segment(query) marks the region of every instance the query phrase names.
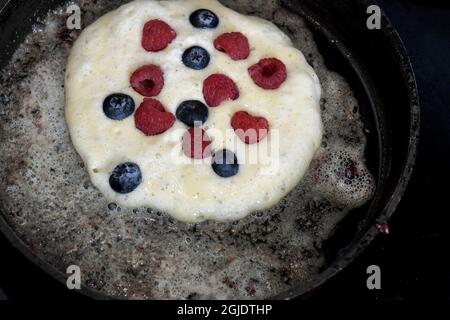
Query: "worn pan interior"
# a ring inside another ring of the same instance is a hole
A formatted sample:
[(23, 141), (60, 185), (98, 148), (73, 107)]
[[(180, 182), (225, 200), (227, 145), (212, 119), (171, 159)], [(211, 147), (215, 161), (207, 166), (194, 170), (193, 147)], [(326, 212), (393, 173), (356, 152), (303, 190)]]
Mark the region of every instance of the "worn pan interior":
[[(328, 268), (313, 282), (303, 287), (294, 289), (277, 297), (283, 299), (308, 295), (347, 265), (363, 250), (378, 233), (376, 224), (386, 222), (394, 211), (406, 187), (413, 168), (418, 140), (419, 120), (419, 107), (415, 79), (405, 50), (397, 33), (384, 14), (382, 30), (369, 30), (366, 26), (367, 15), (366, 9), (374, 1), (358, 0), (328, 1), (324, 0), (283, 0), (282, 2), (291, 10), (305, 17), (314, 31), (315, 39), (330, 69), (337, 71), (350, 83), (359, 101), (366, 126), (370, 129), (368, 155), (372, 171), (377, 177), (378, 184), (376, 196), (369, 205), (352, 212), (338, 225), (334, 234), (325, 247)], [(25, 35), (29, 32), (37, 18), (64, 1), (33, 2), (22, 0), (0, 1), (0, 31), (0, 67), (4, 66)], [(34, 256), (24, 243), (16, 236), (0, 215), (0, 229), (19, 250), (53, 277), (65, 283), (65, 276)], [(83, 293), (96, 298), (104, 297), (84, 287)]]

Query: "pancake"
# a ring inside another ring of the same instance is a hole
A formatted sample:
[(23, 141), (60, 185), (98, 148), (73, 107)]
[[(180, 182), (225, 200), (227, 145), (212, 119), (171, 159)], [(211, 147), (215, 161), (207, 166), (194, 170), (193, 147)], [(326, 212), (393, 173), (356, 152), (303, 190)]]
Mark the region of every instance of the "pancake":
[[(206, 220), (226, 221), (240, 219), (252, 212), (268, 208), (276, 204), (297, 185), (307, 170), (322, 140), (322, 126), (320, 108), (321, 87), (317, 76), (300, 51), (294, 47), (290, 39), (274, 25), (266, 20), (237, 13), (214, 0), (189, 0), (185, 1), (134, 1), (106, 14), (84, 30), (72, 48), (66, 71), (66, 102), (65, 113), (73, 144), (85, 163), (93, 184), (111, 201), (125, 207), (150, 207), (163, 211), (184, 222), (200, 222)], [(169, 130), (155, 136), (148, 136), (136, 128), (133, 115), (119, 122), (107, 117), (101, 107), (106, 96), (118, 92), (132, 97), (137, 108), (145, 98), (130, 86), (130, 77), (136, 70), (145, 65), (157, 65), (164, 73), (164, 88), (155, 98), (173, 115), (184, 100), (196, 100), (207, 103), (201, 89), (206, 78), (214, 74), (223, 74), (234, 81), (239, 91), (239, 99), (225, 101), (219, 106), (209, 108), (209, 118), (203, 126), (212, 141), (211, 147), (213, 151), (228, 149), (236, 155), (240, 166), (238, 175), (225, 179), (211, 169), (211, 157), (194, 161), (183, 153), (182, 142), (187, 126), (178, 120)], [(267, 120), (271, 128), (267, 137), (259, 143), (249, 145), (239, 139), (230, 124), (234, 114), (241, 111)], [(256, 85), (247, 69), (266, 58), (277, 58), (287, 67), (287, 78), (278, 89), (268, 90)], [(152, 52), (145, 51), (141, 42), (144, 25), (151, 20), (166, 21), (176, 33), (176, 38), (163, 50)], [(142, 173), (142, 182), (133, 192), (122, 194), (115, 192), (110, 185), (110, 176), (115, 167), (123, 163), (133, 163), (138, 165)], [(214, 47), (214, 40), (223, 33), (242, 32), (250, 43), (250, 54), (248, 58), (236, 61)], [(208, 51), (211, 62), (203, 70), (194, 70), (185, 66), (182, 61), (183, 52), (191, 46), (200, 46)], [(189, 18), (192, 12), (205, 8), (218, 15), (220, 22), (215, 29), (201, 29), (193, 27)]]

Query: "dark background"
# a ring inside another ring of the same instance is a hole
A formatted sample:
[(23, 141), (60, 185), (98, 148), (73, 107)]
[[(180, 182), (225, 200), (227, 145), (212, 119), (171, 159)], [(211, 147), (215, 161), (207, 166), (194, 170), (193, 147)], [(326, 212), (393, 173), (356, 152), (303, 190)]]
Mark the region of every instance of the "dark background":
[[(378, 237), (361, 256), (356, 259), (350, 266), (329, 282), (313, 296), (311, 300), (332, 299), (351, 299), (371, 301), (378, 300), (450, 299), (450, 281), (449, 248), (450, 238), (448, 234), (450, 210), (447, 205), (450, 200), (449, 184), (450, 150), (450, 2), (444, 1), (378, 0), (380, 4), (397, 28), (404, 42), (413, 64), (419, 86), (422, 114), (421, 140), (416, 168), (409, 187), (398, 209), (390, 222), (390, 235)], [(0, 234), (0, 300), (8, 298), (13, 300), (28, 299), (86, 299), (73, 292), (69, 292), (65, 287), (49, 277), (22, 256)], [(369, 291), (366, 286), (366, 268), (374, 264), (380, 266), (382, 274), (382, 290)]]

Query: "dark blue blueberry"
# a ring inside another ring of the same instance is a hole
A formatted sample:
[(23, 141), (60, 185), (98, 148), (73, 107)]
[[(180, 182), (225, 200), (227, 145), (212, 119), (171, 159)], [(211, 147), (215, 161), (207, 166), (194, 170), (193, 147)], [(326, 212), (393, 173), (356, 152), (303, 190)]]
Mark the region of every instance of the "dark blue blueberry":
[(199, 9), (192, 13), (190, 17), (190, 21), (193, 26), (197, 28), (215, 28), (217, 27), (219, 23), (219, 19), (216, 14), (209, 10), (205, 9)]
[(203, 48), (198, 46), (193, 46), (185, 51), (182, 58), (184, 64), (189, 68), (196, 70), (200, 70), (206, 68), (209, 64), (210, 60), (210, 56), (208, 52)]
[(103, 107), (104, 112), (107, 117), (113, 120), (122, 120), (130, 116), (134, 113), (135, 109), (135, 103), (133, 99), (129, 96), (124, 94), (116, 93), (111, 95), (110, 95), (104, 100)]
[(207, 121), (209, 112), (207, 106), (201, 102), (196, 100), (189, 100), (181, 103), (176, 112), (177, 119), (185, 124), (189, 127), (201, 126)]
[(228, 150), (221, 150), (221, 151), (214, 153), (212, 167), (215, 173), (221, 177), (228, 178), (237, 175), (239, 171), (239, 166), (238, 161), (236, 155), (232, 152)]
[(141, 184), (142, 180), (142, 175), (139, 166), (133, 163), (123, 163), (125, 164), (118, 165), (113, 171), (110, 177), (109, 183), (111, 187), (115, 192), (123, 194), (131, 193), (133, 191)]

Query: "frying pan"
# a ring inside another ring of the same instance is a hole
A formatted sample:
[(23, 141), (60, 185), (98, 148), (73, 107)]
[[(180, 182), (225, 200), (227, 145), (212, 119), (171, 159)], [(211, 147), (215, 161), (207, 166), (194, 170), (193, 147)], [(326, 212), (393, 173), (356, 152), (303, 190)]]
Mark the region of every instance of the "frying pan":
[[(351, 86), (359, 102), (363, 119), (370, 132), (368, 139), (368, 158), (372, 164), (372, 171), (378, 180), (376, 193), (370, 204), (352, 212), (337, 226), (332, 236), (325, 244), (326, 268), (315, 280), (301, 287), (295, 288), (276, 297), (280, 299), (291, 299), (297, 297), (306, 297), (339, 272), (355, 259), (380, 232), (377, 225), (386, 223), (394, 212), (408, 184), (414, 165), (419, 133), (419, 104), (415, 78), (408, 56), (396, 31), (386, 16), (382, 13), (382, 30), (369, 30), (366, 26), (368, 6), (377, 3), (366, 0), (344, 0), (338, 1), (316, 0), (283, 0), (282, 3), (290, 10), (303, 16), (307, 21), (314, 34), (315, 40), (329, 68), (343, 75)], [(64, 2), (54, 0), (45, 2), (20, 0), (0, 1), (0, 68), (6, 65), (15, 49), (30, 31), (37, 18)], [(65, 283), (66, 276), (35, 256), (30, 249), (13, 231), (0, 212), (0, 229), (13, 245), (29, 259), (55, 279)], [(94, 298), (108, 298), (84, 286), (80, 292)]]

